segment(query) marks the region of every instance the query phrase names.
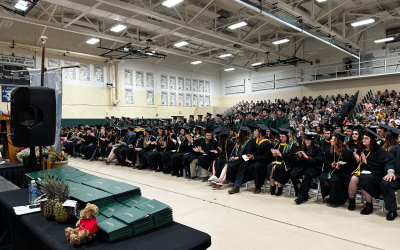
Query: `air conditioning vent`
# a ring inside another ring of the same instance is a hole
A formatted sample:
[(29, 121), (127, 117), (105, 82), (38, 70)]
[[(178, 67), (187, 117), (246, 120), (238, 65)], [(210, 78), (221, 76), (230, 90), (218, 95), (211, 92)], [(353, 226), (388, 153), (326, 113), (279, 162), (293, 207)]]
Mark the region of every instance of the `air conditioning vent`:
[(0, 27), (9, 28), (13, 25), (13, 21), (9, 20), (4, 20), (0, 23)]

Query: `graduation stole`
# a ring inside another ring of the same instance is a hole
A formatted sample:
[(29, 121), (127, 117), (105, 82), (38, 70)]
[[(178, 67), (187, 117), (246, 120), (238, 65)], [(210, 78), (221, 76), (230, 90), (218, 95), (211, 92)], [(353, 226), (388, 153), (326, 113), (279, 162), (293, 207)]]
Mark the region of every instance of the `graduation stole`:
[(256, 143), (258, 147), (259, 146), (264, 142), (267, 141), (271, 143), (272, 142), (268, 139), (263, 139), (259, 141), (257, 137)]
[[(361, 166), (363, 163), (360, 155), (360, 162), (356, 170), (355, 170), (351, 173), (357, 175), (355, 176), (360, 176), (361, 171), (360, 170)], [(370, 154), (370, 153), (369, 151), (366, 157), (366, 160)], [(364, 153), (364, 150), (363, 151)]]
[(182, 139), (180, 144), (179, 144), (177, 152), (179, 152), (181, 144), (183, 143), (185, 141), (186, 137), (187, 136), (183, 137), (183, 139)]
[(330, 144), (331, 143), (330, 139), (329, 141), (325, 139), (326, 142)]

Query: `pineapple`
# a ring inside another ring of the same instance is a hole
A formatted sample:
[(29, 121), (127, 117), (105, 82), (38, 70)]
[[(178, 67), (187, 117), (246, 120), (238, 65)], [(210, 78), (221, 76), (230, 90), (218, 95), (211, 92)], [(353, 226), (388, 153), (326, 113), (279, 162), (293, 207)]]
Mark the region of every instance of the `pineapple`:
[(43, 214), (47, 219), (51, 219), (54, 218), (54, 209), (56, 194), (56, 180), (54, 179), (50, 176), (45, 176), (42, 185), (43, 190), (47, 198), (47, 201), (41, 203), (41, 209)]
[(61, 223), (62, 222), (66, 222), (69, 218), (72, 212), (72, 208), (65, 208), (64, 209), (63, 204), (69, 197), (69, 192), (68, 185), (63, 182), (65, 181), (61, 180), (57, 182), (56, 189), (56, 200), (54, 208), (54, 215), (56, 220)]

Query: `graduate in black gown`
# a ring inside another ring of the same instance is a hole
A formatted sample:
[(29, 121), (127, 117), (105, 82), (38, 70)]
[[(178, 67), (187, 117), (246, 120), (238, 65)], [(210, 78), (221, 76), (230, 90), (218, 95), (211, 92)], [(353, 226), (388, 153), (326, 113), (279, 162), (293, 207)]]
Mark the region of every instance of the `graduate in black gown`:
[[(381, 190), (385, 203), (385, 207), (388, 212), (386, 219), (390, 221), (394, 220), (397, 216), (397, 204), (395, 191), (400, 189), (400, 145), (396, 144), (391, 147), (388, 156), (385, 168), (385, 172), (386, 174), (383, 178), (381, 182)], [(400, 130), (395, 128), (391, 128), (390, 133), (392, 137), (397, 137), (397, 142), (400, 141)], [(385, 142), (387, 142), (387, 138)]]
[(212, 168), (212, 175), (208, 180), (209, 182), (217, 180), (220, 175), (222, 170), (225, 165), (229, 160), (234, 147), (234, 143), (230, 138), (229, 140), (230, 132), (230, 128), (228, 127), (222, 127), (219, 129), (218, 136), (219, 145), (218, 150), (219, 154), (218, 158), (213, 161)]
[(177, 144), (177, 135), (174, 133), (172, 133), (172, 127), (169, 125), (165, 125), (166, 129), (165, 133), (166, 133), (164, 144), (165, 147), (161, 154), (156, 157), (156, 158), (158, 169), (156, 169), (156, 172), (163, 171), (164, 174), (168, 174), (172, 172), (172, 167), (170, 166), (170, 162), (172, 154), (176, 152)]
[(127, 128), (127, 133), (128, 133), (122, 141), (119, 146), (114, 152), (116, 156), (117, 162), (115, 165), (118, 165), (127, 166), (126, 159), (128, 152), (129, 149), (134, 147), (132, 146), (135, 145), (136, 141), (136, 136), (135, 129), (134, 127), (129, 125)]
[[(235, 181), (235, 178), (240, 166), (245, 162), (243, 156), (246, 156), (251, 153), (249, 144), (252, 139), (250, 137), (250, 129), (247, 127), (241, 126), (239, 132), (237, 139), (231, 153), (229, 160), (225, 164), (222, 170), (216, 169), (215, 176), (219, 178), (216, 180), (212, 180), (213, 188), (220, 189), (223, 185), (226, 180), (233, 182)], [(218, 171), (220, 173), (218, 176)]]
[(88, 155), (84, 155), (89, 159), (90, 162), (100, 156), (100, 152), (99, 151), (102, 145), (102, 144), (106, 137), (106, 131), (104, 126), (102, 126), (98, 129), (100, 129), (97, 133), (95, 137), (95, 139), (93, 143), (90, 147)]
[(364, 208), (361, 212), (362, 215), (367, 215), (373, 212), (372, 198), (379, 198), (381, 194), (381, 183), (382, 179), (385, 175), (385, 168), (387, 156), (388, 155), (387, 151), (382, 148), (378, 145), (376, 140), (378, 135), (369, 129), (367, 129), (363, 139), (363, 143), (365, 148), (361, 155), (354, 153), (358, 164), (357, 169), (353, 173), (349, 186), (349, 202), (348, 209), (352, 212), (355, 208), (355, 197), (358, 189), (360, 188), (366, 200), (366, 204)]
[(153, 132), (153, 128), (149, 126), (145, 128), (145, 136), (143, 140), (142, 147), (139, 151), (138, 149), (139, 155), (139, 164), (140, 162), (138, 169), (141, 170), (146, 168), (146, 158), (147, 154), (151, 153), (152, 151), (155, 147), (156, 143), (155, 144), (156, 138), (155, 136), (151, 134)]
[(172, 168), (172, 176), (182, 177), (183, 175), (183, 167), (182, 160), (184, 155), (190, 152), (189, 143), (193, 145), (193, 136), (190, 132), (191, 128), (189, 125), (184, 125), (180, 130), (180, 135), (178, 138), (178, 144), (176, 152), (171, 157), (170, 164)]
[(127, 158), (126, 162), (127, 161), (130, 167), (134, 167), (136, 164), (138, 157), (139, 152), (143, 149), (144, 133), (144, 129), (137, 129), (136, 132), (136, 141), (134, 146), (128, 149)]
[[(269, 128), (262, 124), (257, 124), (257, 127), (253, 134), (256, 136), (255, 146), (255, 150), (246, 156), (248, 160), (245, 163), (241, 164), (235, 178), (235, 183), (232, 189), (227, 192), (230, 194), (234, 194), (240, 192), (240, 185), (249, 181), (256, 177), (255, 182), (256, 187), (253, 193), (260, 193), (262, 185), (264, 184), (265, 178), (262, 180), (256, 175), (262, 172), (266, 172), (267, 164), (272, 161), (272, 155), (271, 150), (273, 146), (272, 142), (266, 138), (266, 133)], [(258, 168), (258, 170), (254, 169)]]
[[(188, 172), (190, 176), (191, 174), (190, 165), (197, 165), (198, 161), (197, 159), (202, 154), (199, 152), (199, 146), (201, 149), (201, 144), (202, 146), (205, 139), (203, 135), (203, 127), (200, 126), (196, 124), (194, 128), (193, 127), (194, 134), (193, 141), (189, 143), (189, 152), (184, 155), (182, 159), (182, 164), (186, 169)], [(198, 176), (194, 176), (195, 179)]]
[[(298, 205), (308, 200), (308, 192), (311, 187), (312, 179), (320, 175), (324, 159), (324, 154), (323, 149), (319, 146), (315, 144), (315, 139), (318, 135), (315, 133), (309, 132), (305, 134), (305, 139), (300, 151), (296, 153), (295, 159), (292, 164), (293, 164), (293, 168), (290, 174), (291, 178), (295, 191), (295, 192), (298, 197), (295, 201)], [(300, 187), (298, 186), (302, 177), (304, 177)]]
[[(202, 144), (198, 147), (198, 151), (196, 152), (200, 153), (200, 154), (197, 159), (198, 161), (198, 165), (201, 169), (201, 174), (198, 178), (203, 178), (202, 182), (207, 182), (209, 177), (208, 174), (208, 170), (212, 163), (214, 159), (218, 158), (218, 148), (219, 146), (218, 141), (213, 138), (213, 129), (209, 128), (207, 128), (205, 132), (205, 139)], [(192, 163), (190, 164), (191, 178), (193, 178), (197, 175), (196, 166)]]
[(336, 133), (331, 140), (331, 147), (325, 150), (325, 158), (323, 171), (319, 178), (322, 196), (324, 200), (324, 198), (329, 195), (329, 198), (325, 200), (328, 204), (335, 205), (342, 205), (346, 203), (348, 198), (348, 187), (351, 175), (351, 174), (355, 169), (355, 159), (353, 155), (353, 151), (347, 148), (346, 144), (344, 142), (346, 136), (340, 133)]
[(329, 149), (331, 148), (331, 140), (334, 129), (331, 125), (327, 124), (324, 127), (324, 136), (319, 138), (321, 139), (320, 140), (318, 144), (323, 150), (325, 152)]
[(166, 147), (165, 140), (166, 142), (166, 128), (163, 126), (159, 126), (158, 129), (158, 135), (156, 139), (155, 146), (155, 147), (151, 153), (146, 154), (145, 159), (146, 157), (145, 164), (146, 168), (150, 168), (152, 170), (156, 170), (157, 168), (157, 157), (163, 152)]
[[(273, 162), (268, 165), (268, 168), (270, 172), (269, 176), (270, 184), (271, 195), (275, 195), (278, 196), (282, 195), (283, 187), (290, 178), (291, 164), (293, 159), (294, 154), (298, 151), (297, 146), (295, 142), (289, 140), (289, 135), (291, 132), (291, 130), (284, 128), (280, 128), (280, 141), (279, 145), (277, 149), (273, 149), (271, 150), (273, 157)], [(278, 182), (278, 190), (276, 193), (276, 187), (275, 182)]]

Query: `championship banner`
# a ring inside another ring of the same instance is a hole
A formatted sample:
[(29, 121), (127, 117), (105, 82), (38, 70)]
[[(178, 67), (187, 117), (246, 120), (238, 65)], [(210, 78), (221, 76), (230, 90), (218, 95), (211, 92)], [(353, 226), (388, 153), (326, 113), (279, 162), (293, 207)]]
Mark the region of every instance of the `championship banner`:
[[(44, 87), (49, 87), (47, 88), (55, 89), (56, 95), (56, 129), (55, 140), (55, 144), (51, 146), (54, 152), (60, 157), (62, 156), (62, 147), (60, 135), (61, 133), (62, 107), (62, 69), (58, 68), (49, 68), (44, 74)], [(30, 86), (41, 86), (41, 69), (35, 70), (29, 70), (30, 78)]]

